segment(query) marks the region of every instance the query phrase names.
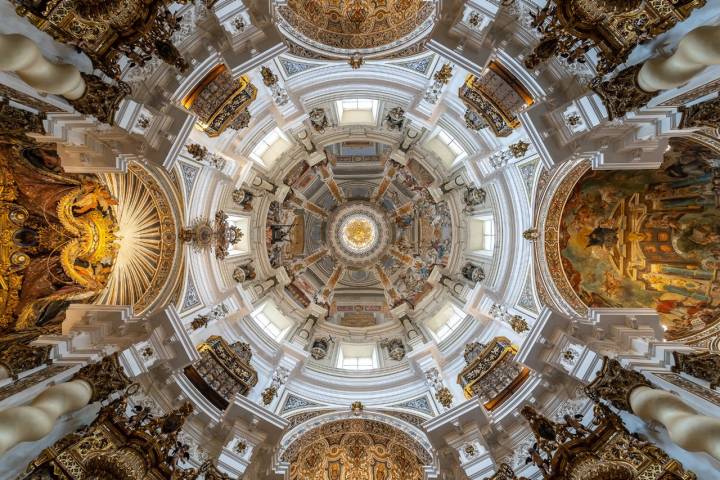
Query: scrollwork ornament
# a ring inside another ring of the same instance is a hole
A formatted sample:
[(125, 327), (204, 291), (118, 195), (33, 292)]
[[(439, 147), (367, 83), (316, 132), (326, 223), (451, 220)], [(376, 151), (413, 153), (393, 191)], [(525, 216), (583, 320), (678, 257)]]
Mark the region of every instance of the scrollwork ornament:
[(94, 116), (101, 122), (110, 125), (114, 125), (114, 117), (122, 100), (131, 93), (129, 85), (119, 80), (116, 85), (107, 83), (95, 75), (81, 73), (86, 86), (83, 96), (75, 100), (68, 100), (71, 105), (80, 113)]
[(652, 388), (652, 384), (639, 372), (622, 367), (618, 360), (604, 357), (602, 367), (594, 381), (585, 388), (585, 393), (596, 402), (602, 399), (609, 401), (615, 408), (626, 411), (632, 412), (632, 408), (630, 404), (629, 398), (632, 391), (637, 388), (643, 386)]
[(105, 357), (99, 362), (87, 365), (79, 370), (70, 380), (83, 380), (89, 384), (92, 388), (91, 403), (107, 399), (112, 393), (124, 389), (130, 385), (130, 380), (125, 373), (123, 368), (119, 363), (118, 352)]
[(271, 386), (267, 388), (262, 392), (262, 396), (263, 404), (266, 405), (270, 405), (276, 396), (277, 394), (277, 390), (278, 389), (273, 386)]
[(634, 111), (646, 105), (650, 100), (656, 96), (659, 92), (647, 92), (641, 89), (637, 81), (637, 76), (643, 64), (639, 64), (621, 71), (614, 78), (603, 81), (599, 77), (593, 80), (591, 87), (601, 98), (608, 112), (609, 120), (623, 117), (629, 112)]
[(11, 106), (7, 98), (2, 97), (0, 100), (0, 131), (4, 134), (12, 134), (25, 137), (26, 133), (35, 133), (43, 135), (46, 133), (43, 124), (44, 113), (39, 115), (26, 110), (21, 109)]
[(505, 463), (501, 463), (498, 467), (496, 473), (491, 477), (485, 477), (484, 480), (527, 480), (526, 477), (517, 477), (514, 471), (509, 465)]
[(436, 391), (435, 397), (442, 406), (447, 409), (451, 408), (453, 403), (454, 398), (449, 388), (443, 386)]
[(678, 373), (682, 372), (692, 376), (709, 382), (710, 389), (714, 389), (720, 386), (720, 354), (708, 352), (682, 352), (674, 351), (673, 354), (675, 364), (672, 368), (672, 371)]
[(17, 343), (10, 346), (0, 352), (0, 366), (5, 367), (12, 378), (17, 379), (18, 374), (38, 367), (42, 365), (51, 363), (50, 354), (52, 347), (51, 345), (44, 345), (36, 346)]
[(720, 128), (720, 98), (714, 98), (714, 99), (699, 103), (688, 107), (683, 106), (678, 109), (682, 114), (682, 118), (680, 128), (710, 128), (716, 131)]

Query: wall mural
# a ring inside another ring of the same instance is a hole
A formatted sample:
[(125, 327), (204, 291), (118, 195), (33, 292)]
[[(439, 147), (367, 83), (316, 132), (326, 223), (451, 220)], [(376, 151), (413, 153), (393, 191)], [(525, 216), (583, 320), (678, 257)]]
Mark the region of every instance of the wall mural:
[(688, 139), (673, 138), (659, 170), (621, 171), (588, 171), (575, 186), (565, 206), (560, 225), (560, 250), (563, 269), (573, 289), (588, 307), (625, 308), (649, 307), (658, 310), (669, 340), (697, 332), (716, 322), (720, 316), (720, 281), (717, 276), (720, 265), (720, 155), (705, 146)]

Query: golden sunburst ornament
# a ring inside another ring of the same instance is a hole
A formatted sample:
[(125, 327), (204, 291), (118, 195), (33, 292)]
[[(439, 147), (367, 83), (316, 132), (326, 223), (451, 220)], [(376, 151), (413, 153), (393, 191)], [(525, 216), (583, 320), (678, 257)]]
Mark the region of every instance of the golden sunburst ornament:
[(364, 218), (356, 218), (348, 222), (345, 226), (343, 233), (345, 240), (350, 244), (357, 249), (362, 249), (368, 246), (373, 239), (373, 229), (369, 220)]

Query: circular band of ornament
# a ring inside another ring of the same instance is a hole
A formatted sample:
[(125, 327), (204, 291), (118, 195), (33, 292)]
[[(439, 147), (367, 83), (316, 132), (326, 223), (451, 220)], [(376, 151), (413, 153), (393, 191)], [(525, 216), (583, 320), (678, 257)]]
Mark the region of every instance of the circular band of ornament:
[(391, 242), (392, 234), (391, 225), (384, 210), (378, 206), (365, 202), (350, 202), (340, 206), (331, 213), (326, 224), (326, 243), (333, 253), (336, 259), (348, 266), (365, 268), (375, 263), (385, 255)]

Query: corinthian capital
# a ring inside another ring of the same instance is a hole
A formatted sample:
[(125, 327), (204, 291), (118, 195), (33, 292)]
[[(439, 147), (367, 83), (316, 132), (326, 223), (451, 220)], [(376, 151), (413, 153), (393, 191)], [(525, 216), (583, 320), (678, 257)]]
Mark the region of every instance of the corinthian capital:
[(631, 392), (636, 388), (642, 386), (653, 387), (651, 383), (639, 372), (622, 367), (620, 363), (615, 359), (611, 359), (606, 356), (601, 370), (594, 381), (588, 385), (585, 389), (586, 394), (592, 399), (596, 401), (603, 399), (608, 401), (615, 407), (621, 410), (632, 412), (632, 410), (629, 399)]

